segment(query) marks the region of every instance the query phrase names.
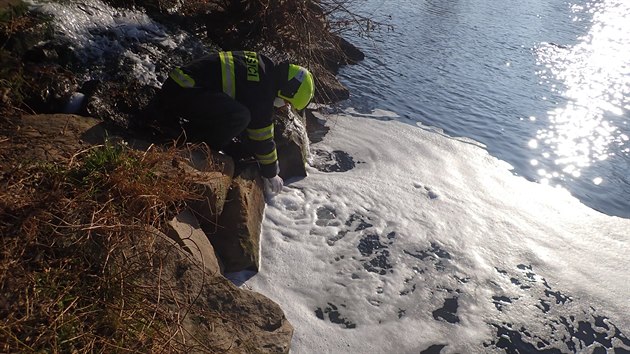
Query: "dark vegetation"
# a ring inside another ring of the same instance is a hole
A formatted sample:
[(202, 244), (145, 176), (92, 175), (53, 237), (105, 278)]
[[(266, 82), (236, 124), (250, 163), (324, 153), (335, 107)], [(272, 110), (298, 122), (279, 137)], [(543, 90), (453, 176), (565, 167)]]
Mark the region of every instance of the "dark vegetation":
[[(52, 49), (36, 46), (43, 38), (50, 40), (53, 34), (45, 17), (31, 13), (21, 1), (0, 0), (0, 350), (4, 352), (185, 352), (190, 350), (177, 334), (182, 328), (158, 302), (159, 284), (146, 284), (147, 273), (160, 274), (160, 266), (148, 267), (157, 258), (147, 235), (151, 229), (161, 230), (164, 223), (198, 197), (191, 180), (159, 171), (161, 166), (177, 155), (180, 148), (171, 147), (139, 152), (120, 144), (108, 143), (77, 151), (68, 159), (49, 161), (32, 156), (28, 140), (18, 149), (13, 135), (19, 130), (21, 115), (59, 112), (68, 95), (81, 86), (73, 74), (73, 54), (60, 48)], [(145, 10), (150, 16), (171, 26), (178, 26), (223, 49), (250, 49), (264, 51), (277, 58), (291, 59), (310, 67), (317, 78), (318, 101), (331, 103), (348, 96), (333, 76), (338, 67), (362, 59), (362, 54), (339, 36), (338, 32), (368, 20), (350, 13), (344, 0), (248, 0), (105, 0), (112, 5)], [(132, 97), (151, 97), (152, 90), (143, 91), (132, 83), (121, 86), (106, 83), (111, 96)], [(138, 101), (112, 104), (123, 112), (125, 119), (133, 119), (139, 114)], [(114, 125), (127, 126), (123, 120), (110, 119)], [(225, 352), (208, 346), (206, 352)], [(131, 259), (125, 250), (136, 249)], [(105, 114), (100, 118), (106, 121), (111, 117)]]
[[(228, 0), (104, 0), (116, 7), (140, 9), (159, 22), (173, 28), (180, 28), (192, 33), (212, 47), (224, 50), (240, 50), (245, 49), (262, 51), (278, 60), (291, 60), (306, 66), (314, 73), (317, 87), (315, 101), (325, 103), (332, 103), (348, 98), (348, 91), (334, 78), (339, 66), (355, 63), (363, 59), (363, 54), (338, 34), (351, 28), (364, 32), (374, 28), (376, 23), (348, 11), (348, 5), (352, 0), (252, 0)], [(78, 64), (71, 50), (62, 45), (42, 46), (37, 44), (46, 41), (54, 43), (53, 32), (44, 16), (27, 12), (28, 8), (19, 0), (0, 0), (0, 60), (0, 92), (3, 105), (33, 113), (59, 111), (69, 92), (77, 88), (78, 84), (72, 74)]]

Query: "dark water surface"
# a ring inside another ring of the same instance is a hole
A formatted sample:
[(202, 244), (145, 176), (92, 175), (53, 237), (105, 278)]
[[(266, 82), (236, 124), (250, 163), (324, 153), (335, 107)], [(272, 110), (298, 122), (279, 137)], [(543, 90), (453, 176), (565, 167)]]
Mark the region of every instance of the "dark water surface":
[(369, 0), (356, 2), (357, 11), (393, 25), (394, 31), (383, 28), (371, 33), (371, 38), (350, 37), (366, 54), (366, 60), (356, 65), (344, 68), (339, 76), (351, 90), (351, 98), (347, 104), (361, 111), (384, 109), (395, 112), (407, 121), (438, 127), (450, 135), (468, 137), (485, 144), (489, 153), (515, 166), (513, 172), (530, 180), (566, 188), (586, 205), (609, 215), (630, 218), (630, 3), (623, 0), (585, 1), (542, 0), (506, 1), (480, 0), (408, 0), (388, 1)]

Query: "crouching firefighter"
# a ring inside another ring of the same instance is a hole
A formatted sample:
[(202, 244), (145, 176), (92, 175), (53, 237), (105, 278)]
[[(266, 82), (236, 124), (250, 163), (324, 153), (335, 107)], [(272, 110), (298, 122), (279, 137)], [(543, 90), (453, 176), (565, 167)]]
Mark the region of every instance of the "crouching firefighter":
[(245, 146), (256, 158), (265, 184), (276, 194), (283, 188), (283, 179), (278, 175), (279, 171), (273, 124), (274, 105), (279, 106), (288, 103), (298, 111), (304, 109), (312, 99), (314, 92), (314, 83), (312, 75), (306, 68), (285, 62), (277, 64), (265, 55), (249, 51), (233, 51), (213, 53), (193, 61), (170, 72), (157, 98), (164, 117), (171, 122), (178, 122), (184, 130), (189, 141), (206, 143), (212, 148), (218, 151), (227, 147), (235, 137), (244, 138)]

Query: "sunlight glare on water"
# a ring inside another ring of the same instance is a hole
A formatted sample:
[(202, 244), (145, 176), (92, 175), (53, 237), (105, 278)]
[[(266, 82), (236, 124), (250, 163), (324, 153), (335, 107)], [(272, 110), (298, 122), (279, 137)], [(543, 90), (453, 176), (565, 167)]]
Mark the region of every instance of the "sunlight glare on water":
[(514, 2), (484, 0), (462, 1), (456, 0), (398, 1), (364, 0), (359, 8), (367, 16), (390, 15), (386, 21), (394, 24), (394, 31), (376, 31), (370, 39), (351, 38), (366, 54), (365, 61), (339, 71), (351, 92), (348, 106), (364, 113), (377, 108), (396, 112), (402, 119), (438, 128), (450, 136), (470, 138), (483, 144), (490, 154), (510, 164), (513, 173), (528, 180), (566, 189), (583, 203), (605, 214), (630, 218), (630, 105), (629, 101), (630, 63), (630, 1), (624, 0), (525, 0)]
[[(611, 0), (584, 6), (573, 6), (574, 21), (580, 21), (580, 14), (592, 15), (591, 28), (585, 36), (581, 37), (576, 45), (567, 47), (547, 42), (538, 48), (538, 64), (545, 68), (538, 72), (543, 84), (550, 84), (550, 78), (560, 81), (564, 85), (564, 89), (553, 89), (566, 98), (566, 103), (548, 112), (549, 126), (538, 131), (536, 138), (528, 144), (531, 149), (543, 148), (542, 158), (549, 156), (557, 167), (557, 171), (539, 170), (542, 183), (551, 183), (553, 179), (568, 176), (578, 178), (584, 169), (599, 161), (603, 161), (618, 153), (628, 156), (628, 137), (619, 127), (627, 129), (630, 87), (630, 19), (627, 18), (630, 13), (630, 2), (623, 0)], [(591, 181), (598, 186), (602, 182), (602, 177), (596, 177)]]

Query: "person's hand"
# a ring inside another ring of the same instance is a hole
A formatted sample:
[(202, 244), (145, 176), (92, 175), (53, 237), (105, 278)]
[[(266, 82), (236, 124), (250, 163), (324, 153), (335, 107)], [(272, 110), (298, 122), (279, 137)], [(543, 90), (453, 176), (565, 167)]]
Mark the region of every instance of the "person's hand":
[(271, 178), (263, 178), (265, 188), (269, 190), (275, 194), (279, 193), (282, 190), (283, 186), (283, 179), (279, 176), (277, 175)]

